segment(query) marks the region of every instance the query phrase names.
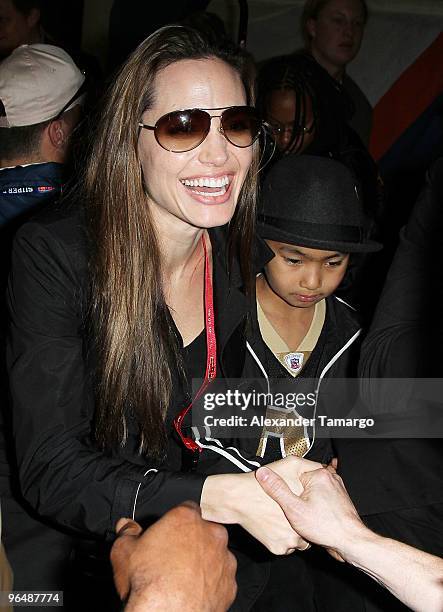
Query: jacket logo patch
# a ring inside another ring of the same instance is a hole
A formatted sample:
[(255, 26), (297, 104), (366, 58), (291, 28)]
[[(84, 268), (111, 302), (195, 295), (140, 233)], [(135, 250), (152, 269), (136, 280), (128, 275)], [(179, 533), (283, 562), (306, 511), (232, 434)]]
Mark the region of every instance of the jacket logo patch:
[(285, 363), (288, 368), (293, 371), (297, 371), (301, 369), (303, 364), (304, 356), (303, 352), (296, 352), (294, 353), (288, 353), (284, 358)]

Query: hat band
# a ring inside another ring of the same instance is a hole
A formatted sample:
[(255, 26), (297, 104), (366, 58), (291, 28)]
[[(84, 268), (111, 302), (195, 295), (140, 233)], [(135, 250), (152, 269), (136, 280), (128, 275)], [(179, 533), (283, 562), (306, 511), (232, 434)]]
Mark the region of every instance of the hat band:
[(295, 222), (291, 220), (283, 219), (265, 215), (258, 215), (259, 222), (282, 230), (288, 233), (292, 233), (299, 236), (302, 235), (306, 239), (355, 243), (362, 243), (364, 239), (364, 235), (363, 228), (359, 226), (339, 225), (317, 223), (313, 223), (302, 221)]
[(9, 123), (7, 119), (6, 112), (3, 102), (0, 99), (0, 128), (7, 128), (9, 127)]

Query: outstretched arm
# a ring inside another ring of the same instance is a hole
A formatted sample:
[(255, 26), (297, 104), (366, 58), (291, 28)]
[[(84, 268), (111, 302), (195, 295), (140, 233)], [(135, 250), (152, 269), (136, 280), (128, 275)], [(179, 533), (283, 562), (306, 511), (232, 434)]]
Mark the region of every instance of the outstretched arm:
[(368, 574), (388, 589), (401, 601), (415, 611), (438, 612), (443, 609), (443, 560), (407, 545), (375, 534), (364, 525), (350, 499), (342, 481), (332, 468), (323, 468), (300, 475), (300, 479), (304, 489), (300, 496), (294, 495), (283, 479), (268, 468), (260, 468), (256, 473), (257, 480), (269, 496), (280, 505), (292, 527), (305, 539), (328, 548), (335, 558), (341, 558)]

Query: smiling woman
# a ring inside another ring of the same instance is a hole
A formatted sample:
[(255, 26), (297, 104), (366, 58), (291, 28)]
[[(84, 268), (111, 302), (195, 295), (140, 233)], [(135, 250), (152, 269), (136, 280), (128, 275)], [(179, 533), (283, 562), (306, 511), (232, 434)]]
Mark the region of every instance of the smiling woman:
[[(284, 554), (307, 545), (290, 527), (279, 507), (263, 493), (251, 472), (260, 465), (244, 440), (224, 442), (203, 436), (191, 426), (193, 379), (201, 378), (206, 386), (216, 377), (239, 378), (244, 375), (248, 354), (245, 329), (250, 303), (246, 297), (253, 289), (251, 246), (256, 192), (259, 120), (252, 106), (251, 86), (243, 75), (242, 57), (233, 50), (216, 48), (193, 29), (169, 25), (145, 40), (122, 68), (106, 98), (78, 198), (25, 225), (16, 238), (9, 298), (12, 323), (9, 363), (16, 447), (23, 494), (39, 513), (82, 537), (113, 538), (117, 519), (131, 516), (145, 525), (185, 499), (200, 503), (204, 519), (239, 524), (276, 554)], [(269, 571), (264, 563), (251, 572), (239, 572), (239, 606), (247, 610), (264, 587)], [(296, 489), (300, 486), (291, 461), (285, 459), (274, 466)], [(306, 462), (305, 471), (318, 465)]]
[[(252, 161), (252, 145), (259, 133), (260, 125), (254, 110), (246, 106), (246, 93), (239, 73), (223, 60), (214, 58), (202, 60), (182, 60), (166, 67), (157, 75), (154, 85), (156, 94), (154, 104), (142, 114), (143, 125), (157, 124), (153, 131), (140, 134), (138, 150), (144, 175), (149, 177), (149, 197), (153, 219), (163, 218), (168, 224), (168, 234), (175, 241), (190, 226), (198, 228), (224, 225), (232, 218), (247, 173)], [(178, 120), (173, 116), (177, 108), (201, 109), (187, 112), (190, 116), (181, 111)], [(173, 217), (167, 222), (164, 215), (166, 209)], [(176, 236), (171, 236), (173, 222)], [(170, 83), (176, 83), (173, 90)]]

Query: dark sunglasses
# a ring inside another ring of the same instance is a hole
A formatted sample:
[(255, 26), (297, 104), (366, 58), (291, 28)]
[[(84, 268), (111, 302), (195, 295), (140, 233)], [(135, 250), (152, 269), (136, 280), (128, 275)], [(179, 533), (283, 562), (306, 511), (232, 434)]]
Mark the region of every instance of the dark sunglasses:
[[(248, 106), (235, 106), (226, 108), (190, 109), (174, 111), (160, 117), (154, 126), (147, 125), (140, 122), (139, 127), (154, 131), (155, 138), (161, 147), (171, 152), (179, 153), (189, 151), (199, 146), (206, 138), (210, 130), (212, 118), (220, 117), (221, 122), (220, 131), (229, 142), (236, 147), (245, 148), (251, 146), (257, 138), (262, 126), (262, 122), (255, 108)], [(211, 115), (206, 111), (216, 111), (223, 110), (220, 115)]]

